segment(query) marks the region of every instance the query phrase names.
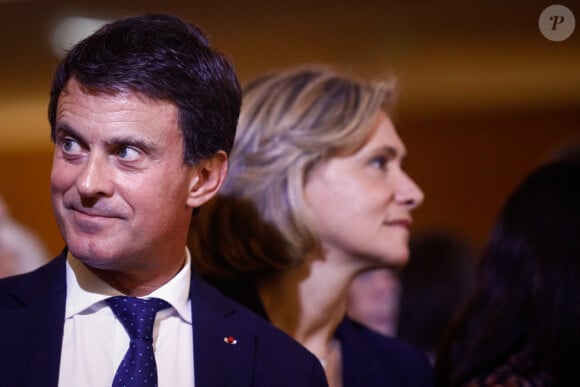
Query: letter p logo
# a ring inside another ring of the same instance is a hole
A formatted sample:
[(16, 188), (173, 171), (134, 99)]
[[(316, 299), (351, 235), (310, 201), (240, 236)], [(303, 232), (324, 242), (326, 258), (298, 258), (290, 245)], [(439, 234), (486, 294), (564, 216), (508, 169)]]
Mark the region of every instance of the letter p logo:
[(552, 41), (563, 41), (570, 37), (574, 31), (575, 27), (575, 19), (574, 15), (570, 9), (561, 5), (552, 5), (544, 9), (539, 18), (539, 28), (544, 37)]
[(564, 16), (550, 16), (550, 20), (553, 21), (552, 30), (556, 30), (557, 25), (561, 24), (564, 22), (565, 18)]

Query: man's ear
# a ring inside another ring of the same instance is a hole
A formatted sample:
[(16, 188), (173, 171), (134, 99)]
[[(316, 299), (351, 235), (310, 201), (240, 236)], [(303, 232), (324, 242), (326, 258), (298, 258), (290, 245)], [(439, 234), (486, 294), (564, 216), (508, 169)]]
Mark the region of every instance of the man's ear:
[(220, 150), (210, 158), (204, 160), (195, 165), (190, 181), (189, 192), (187, 201), (187, 205), (193, 208), (199, 207), (217, 194), (223, 183), (227, 174), (228, 166), (228, 157), (226, 153)]

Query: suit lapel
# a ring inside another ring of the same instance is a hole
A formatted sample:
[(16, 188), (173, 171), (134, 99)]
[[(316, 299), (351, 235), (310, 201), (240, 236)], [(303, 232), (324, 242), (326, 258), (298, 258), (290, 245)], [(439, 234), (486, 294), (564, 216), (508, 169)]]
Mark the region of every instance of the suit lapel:
[(252, 386), (255, 364), (255, 348), (257, 338), (252, 327), (246, 321), (239, 318), (236, 305), (202, 280), (193, 272), (190, 290), (192, 309), (194, 345), (194, 362), (195, 382), (197, 386)]
[(45, 266), (34, 272), (14, 279), (14, 286), (10, 294), (11, 300), (10, 305), (0, 307), (0, 331), (3, 337), (0, 346), (0, 358), (10, 358), (10, 368), (0, 367), (0, 379), (8, 385), (29, 385), (56, 386), (58, 381), (64, 322), (66, 287), (65, 262), (65, 252), (63, 254)]

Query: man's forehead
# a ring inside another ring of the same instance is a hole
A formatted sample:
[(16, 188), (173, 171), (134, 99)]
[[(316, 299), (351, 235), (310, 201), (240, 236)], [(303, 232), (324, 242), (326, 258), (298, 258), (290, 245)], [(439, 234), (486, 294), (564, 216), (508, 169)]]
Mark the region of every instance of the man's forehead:
[(59, 101), (63, 97), (78, 93), (87, 97), (94, 97), (98, 98), (101, 97), (123, 99), (136, 99), (146, 104), (149, 104), (159, 102), (172, 102), (168, 100), (156, 99), (150, 97), (139, 91), (133, 90), (124, 85), (114, 85), (107, 87), (98, 87), (84, 84), (74, 77), (71, 77), (63, 88), (59, 97)]
[(84, 86), (75, 81), (70, 81), (59, 97), (56, 108), (57, 116), (72, 105), (84, 106), (90, 109), (95, 108), (94, 112), (100, 112), (104, 113), (111, 112), (128, 113), (132, 111), (151, 111), (161, 115), (161, 112), (168, 112), (178, 120), (178, 108), (176, 104), (171, 101), (164, 99), (153, 99), (146, 96), (142, 93), (128, 90), (110, 90), (102, 91)]

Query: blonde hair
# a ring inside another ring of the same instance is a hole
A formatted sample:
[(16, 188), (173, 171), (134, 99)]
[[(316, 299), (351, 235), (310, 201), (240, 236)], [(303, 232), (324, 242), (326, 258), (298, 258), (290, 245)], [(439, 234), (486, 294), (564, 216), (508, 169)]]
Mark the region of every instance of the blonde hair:
[[(253, 222), (246, 221), (246, 228), (261, 223), (262, 230), (266, 225), (272, 228), (269, 240), (255, 241), (254, 246), (268, 244), (275, 240), (279, 251), (272, 256), (261, 256), (260, 251), (242, 252), (229, 248), (227, 255), (222, 248), (220, 265), (231, 265), (235, 270), (250, 271), (276, 269), (283, 269), (303, 261), (304, 257), (318, 247), (317, 237), (304, 221), (304, 186), (313, 167), (328, 158), (353, 153), (362, 146), (371, 134), (377, 114), (391, 109), (394, 98), (394, 84), (392, 80), (379, 81), (365, 80), (344, 74), (323, 66), (311, 66), (291, 69), (261, 77), (249, 83), (243, 90), (242, 108), (236, 136), (230, 158), (230, 171), (217, 200), (228, 200), (256, 208)], [(223, 235), (233, 231), (224, 229), (239, 221), (221, 219), (220, 227), (212, 226), (216, 234), (212, 237), (207, 234), (207, 226), (200, 232), (217, 244), (223, 244)], [(214, 221), (216, 216), (237, 216), (236, 211), (216, 211), (212, 204)], [(243, 247), (236, 241), (237, 248)]]

